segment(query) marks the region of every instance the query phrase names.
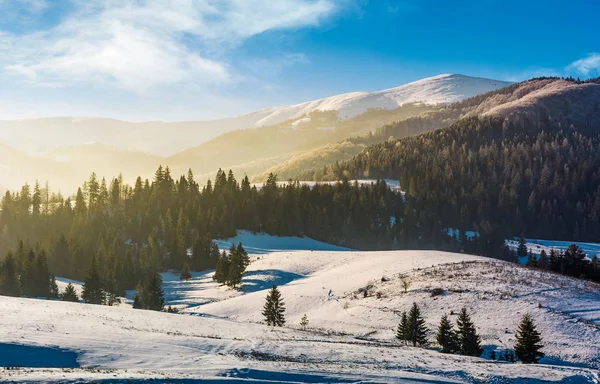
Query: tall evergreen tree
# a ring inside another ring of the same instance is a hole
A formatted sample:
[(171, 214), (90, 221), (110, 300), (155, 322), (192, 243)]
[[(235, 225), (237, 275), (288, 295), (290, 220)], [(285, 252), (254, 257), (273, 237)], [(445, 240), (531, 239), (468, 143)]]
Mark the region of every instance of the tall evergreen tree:
[(164, 308), (164, 294), (162, 288), (162, 277), (158, 274), (154, 274), (150, 280), (148, 281), (143, 290), (143, 294), (142, 298), (143, 304), (146, 309), (157, 311), (162, 311)]
[(471, 320), (466, 308), (463, 307), (460, 312), (457, 321), (458, 332), (458, 337), (460, 345), (460, 350), (461, 354), (471, 356), (480, 356), (482, 352), (480, 336), (477, 334), (475, 326)]
[(516, 335), (517, 342), (515, 346), (516, 357), (526, 364), (534, 363), (536, 364), (546, 355), (540, 350), (543, 348), (541, 336), (529, 314), (525, 314), (521, 320)]
[(274, 284), (273, 287), (269, 290), (264, 307), (262, 313), (268, 325), (282, 327), (285, 323), (285, 305), (281, 296), (280, 292)]
[(17, 272), (17, 267), (15, 259), (11, 251), (6, 256), (2, 263), (0, 270), (0, 295), (19, 297), (21, 291), (18, 277)]
[(402, 314), (401, 316), (401, 320), (396, 331), (396, 338), (404, 342), (405, 346), (407, 342), (408, 342), (410, 334), (408, 316), (405, 310)]
[(445, 313), (441, 319), (435, 338), (436, 342), (442, 347), (442, 353), (455, 353), (458, 349), (458, 344), (457, 335), (454, 329), (452, 324), (448, 318), (448, 317)]
[(224, 250), (217, 261), (215, 270), (215, 274), (213, 275), (213, 279), (217, 282), (222, 284), (226, 283), (229, 276), (229, 268), (230, 260), (226, 252)]
[(103, 289), (102, 282), (98, 268), (96, 262), (96, 258), (92, 257), (89, 269), (82, 288), (82, 298), (86, 303), (95, 304), (104, 304), (105, 300), (105, 294)]
[(414, 302), (408, 314), (408, 326), (409, 336), (408, 341), (412, 343), (413, 347), (416, 347), (417, 345), (421, 346), (427, 343), (426, 335), (428, 331), (427, 327), (425, 325), (425, 321), (422, 316), (419, 306)]

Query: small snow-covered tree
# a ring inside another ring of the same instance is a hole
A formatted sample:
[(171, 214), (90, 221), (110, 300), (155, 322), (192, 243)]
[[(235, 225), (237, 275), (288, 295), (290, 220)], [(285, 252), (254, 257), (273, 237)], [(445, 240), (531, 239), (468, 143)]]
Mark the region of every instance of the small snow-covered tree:
[(304, 314), (301, 319), (300, 324), (302, 330), (306, 330), (306, 329), (308, 326), (309, 322), (308, 318), (306, 314)]
[(536, 363), (546, 355), (540, 350), (543, 348), (541, 336), (529, 314), (525, 314), (520, 323), (516, 335), (517, 342), (515, 346), (515, 352), (517, 357), (525, 364)]
[(411, 285), (411, 281), (407, 277), (403, 277), (401, 280), (401, 284), (405, 294), (406, 293), (407, 293)]
[(262, 313), (268, 325), (277, 326), (283, 326), (285, 323), (285, 306), (281, 296), (280, 292), (274, 284), (267, 294), (266, 301)]

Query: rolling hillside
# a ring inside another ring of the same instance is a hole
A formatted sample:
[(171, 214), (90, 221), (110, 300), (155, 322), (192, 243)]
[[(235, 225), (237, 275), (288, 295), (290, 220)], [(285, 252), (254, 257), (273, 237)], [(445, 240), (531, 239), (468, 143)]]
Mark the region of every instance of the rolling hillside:
[[(236, 239), (246, 243), (252, 260), (240, 291), (220, 287), (211, 279), (212, 271), (195, 273), (190, 281), (181, 281), (174, 275), (164, 274), (164, 286), (167, 302), (181, 308), (179, 315), (131, 309), (128, 304), (112, 307), (50, 301), (1, 297), (0, 330), (0, 360), (15, 368), (3, 371), (2, 380), (12, 382), (60, 382), (129, 380), (133, 382), (168, 378), (192, 383), (207, 380), (218, 382), (353, 382), (358, 381), (424, 383), (498, 383), (525, 380), (532, 383), (551, 381), (593, 383), (598, 381), (599, 354), (597, 308), (588, 304), (598, 300), (597, 285), (471, 255), (426, 251), (361, 252), (339, 249), (309, 239), (260, 236), (241, 231)], [(467, 306), (483, 340), (484, 352), (481, 357), (441, 354), (433, 344), (426, 348), (411, 348), (403, 345), (393, 337), (402, 312), (414, 302), (421, 306), (431, 338), (442, 314)], [(539, 365), (512, 364), (491, 358), (492, 350), (498, 355), (515, 344), (514, 334), (519, 316), (530, 312), (543, 336), (546, 356)], [(266, 327), (260, 315), (267, 289), (278, 283), (286, 305), (286, 327)], [(306, 313), (310, 323), (305, 331), (300, 328), (299, 320)], [(401, 285), (401, 276), (412, 282), (406, 294)], [(432, 295), (435, 288), (442, 290), (440, 295)]]

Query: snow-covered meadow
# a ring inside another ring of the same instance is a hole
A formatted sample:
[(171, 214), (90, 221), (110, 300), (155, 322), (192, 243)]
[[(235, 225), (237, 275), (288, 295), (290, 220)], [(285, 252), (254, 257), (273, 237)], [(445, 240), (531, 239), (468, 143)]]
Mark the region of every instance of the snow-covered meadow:
[[(460, 382), (541, 382), (598, 383), (600, 364), (600, 290), (599, 285), (471, 255), (429, 251), (358, 252), (302, 238), (281, 238), (240, 232), (236, 238), (220, 242), (219, 247), (226, 249), (232, 241), (242, 241), (252, 258), (240, 291), (219, 286), (212, 281), (212, 271), (194, 273), (191, 280), (180, 282), (176, 274), (163, 274), (166, 303), (181, 308), (179, 314), (134, 310), (127, 305), (111, 307), (30, 299), (0, 297), (0, 365), (19, 366), (26, 368), (0, 370), (0, 380), (22, 382), (54, 381), (59, 382), (170, 379), (188, 382), (203, 380), (219, 382), (375, 382), (441, 383)], [(401, 311), (407, 310), (414, 301), (420, 305), (432, 336), (443, 313), (457, 313), (463, 306), (468, 308), (483, 340), (484, 358), (475, 358), (442, 354), (432, 347), (427, 349), (404, 347), (394, 339), (394, 333)], [(531, 313), (544, 337), (546, 358), (538, 365), (513, 364), (489, 359), (491, 351), (500, 352), (514, 345), (514, 331), (523, 313)], [(286, 327), (272, 328), (262, 324), (261, 310), (267, 291), (274, 284), (279, 286), (286, 304)], [(300, 330), (299, 321), (304, 313), (309, 319), (308, 330)], [(402, 279), (411, 281), (405, 294)]]

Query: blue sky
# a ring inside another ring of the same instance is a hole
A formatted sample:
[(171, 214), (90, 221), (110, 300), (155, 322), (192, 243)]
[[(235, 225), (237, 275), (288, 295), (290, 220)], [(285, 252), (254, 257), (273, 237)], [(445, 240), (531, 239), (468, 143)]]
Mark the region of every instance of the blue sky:
[(271, 2), (253, 0), (0, 0), (0, 119), (52, 116), (104, 116), (132, 120), (187, 120), (226, 117), (270, 106), (290, 104), (351, 91), (384, 89), (442, 73), (455, 73), (515, 81), (542, 75), (600, 76), (600, 32), (593, 16), (600, 14), (600, 2), (594, 0), (548, 1), (478, 0), (450, 1), (432, 0), (280, 0)]

